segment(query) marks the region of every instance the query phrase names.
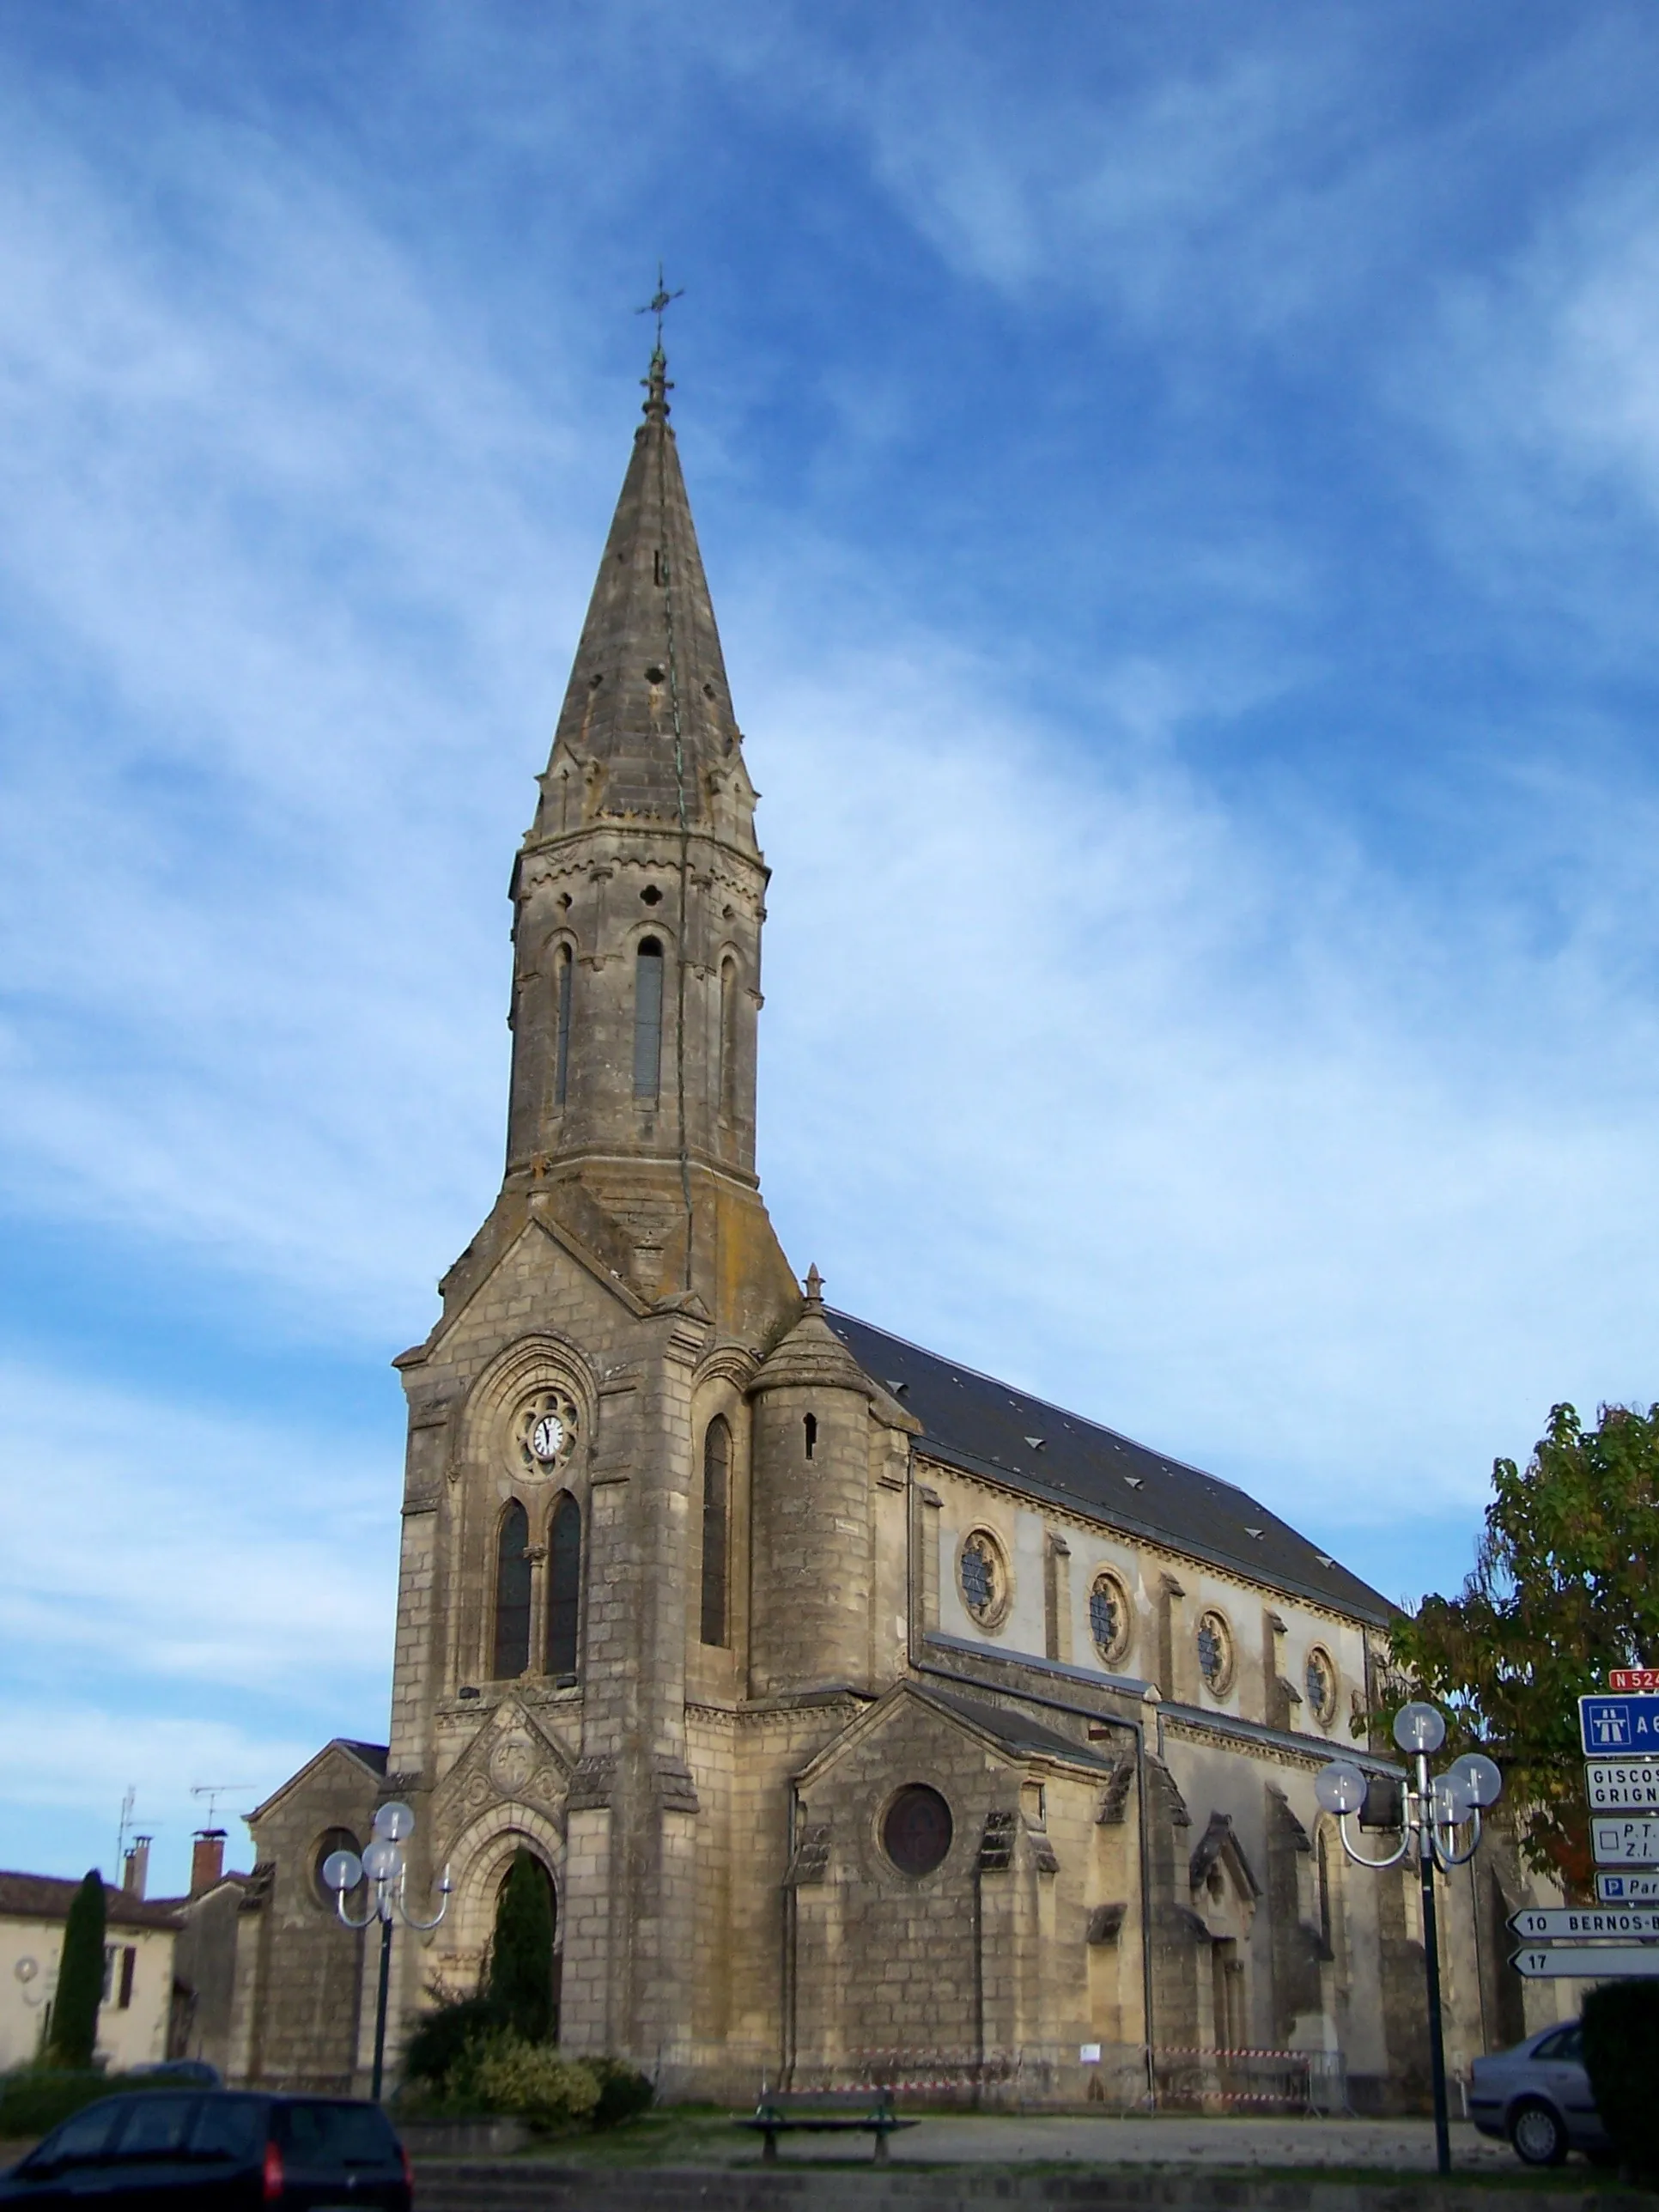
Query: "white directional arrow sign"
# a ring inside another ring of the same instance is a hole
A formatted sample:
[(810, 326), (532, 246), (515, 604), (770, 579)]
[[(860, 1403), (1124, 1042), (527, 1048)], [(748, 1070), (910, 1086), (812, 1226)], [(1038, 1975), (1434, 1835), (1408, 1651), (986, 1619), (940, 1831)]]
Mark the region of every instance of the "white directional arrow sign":
[(1522, 1948), (1511, 1954), (1510, 1963), (1524, 1978), (1659, 1978), (1659, 1946), (1646, 1948), (1634, 1945), (1584, 1944)]
[(1659, 1818), (1595, 1818), (1590, 1821), (1595, 1863), (1601, 1866), (1659, 1865)]
[(1585, 1761), (1585, 1776), (1590, 1810), (1597, 1812), (1626, 1809), (1659, 1809), (1659, 1759), (1645, 1759), (1626, 1762), (1593, 1759)]
[(1507, 1923), (1511, 1932), (1526, 1942), (1617, 1937), (1633, 1938), (1659, 1938), (1659, 1905), (1632, 1907), (1601, 1907), (1523, 1908), (1510, 1917)]

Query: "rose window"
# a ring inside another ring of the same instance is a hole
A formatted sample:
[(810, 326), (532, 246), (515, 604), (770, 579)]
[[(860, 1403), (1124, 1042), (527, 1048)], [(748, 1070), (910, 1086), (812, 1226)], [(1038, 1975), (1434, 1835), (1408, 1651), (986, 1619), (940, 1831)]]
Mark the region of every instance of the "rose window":
[(1114, 1576), (1103, 1573), (1097, 1577), (1089, 1596), (1089, 1614), (1091, 1632), (1101, 1660), (1110, 1664), (1121, 1657), (1129, 1642), (1131, 1619), (1127, 1593)]
[(578, 1408), (567, 1393), (550, 1386), (532, 1394), (520, 1407), (514, 1424), (514, 1455), (521, 1474), (530, 1480), (544, 1479), (568, 1463), (576, 1448), (579, 1422)]
[(997, 1626), (1006, 1613), (1010, 1591), (1008, 1575), (1000, 1547), (987, 1531), (972, 1532), (963, 1547), (959, 1565), (959, 1581), (963, 1604), (973, 1619), (985, 1627)]
[(1334, 1663), (1323, 1650), (1316, 1646), (1309, 1651), (1305, 1668), (1305, 1686), (1308, 1704), (1316, 1718), (1322, 1724), (1328, 1724), (1334, 1715), (1337, 1698), (1337, 1679)]
[(938, 1791), (924, 1784), (911, 1784), (902, 1790), (889, 1808), (882, 1825), (882, 1844), (890, 1860), (899, 1871), (916, 1878), (930, 1874), (942, 1863), (950, 1849), (954, 1827), (948, 1803)]
[(1234, 1668), (1231, 1634), (1220, 1613), (1210, 1610), (1200, 1616), (1196, 1632), (1196, 1644), (1200, 1672), (1212, 1693), (1220, 1696), (1230, 1687)]

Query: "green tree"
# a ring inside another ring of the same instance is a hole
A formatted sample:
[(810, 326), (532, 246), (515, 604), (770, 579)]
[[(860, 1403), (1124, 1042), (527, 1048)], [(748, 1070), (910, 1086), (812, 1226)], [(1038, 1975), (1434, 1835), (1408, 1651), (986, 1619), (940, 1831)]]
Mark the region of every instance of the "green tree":
[(554, 1923), (551, 1889), (545, 1870), (529, 1850), (519, 1849), (498, 1898), (488, 1979), (488, 1997), (513, 2030), (532, 2043), (550, 2038), (554, 2024), (553, 1957)]
[(1572, 1888), (1587, 1888), (1593, 1876), (1576, 1698), (1604, 1685), (1609, 1668), (1659, 1664), (1659, 1410), (1602, 1407), (1595, 1428), (1586, 1431), (1571, 1405), (1559, 1404), (1525, 1469), (1498, 1458), (1474, 1568), (1457, 1598), (1426, 1595), (1414, 1616), (1396, 1618), (1389, 1630), (1393, 1653), (1421, 1693), (1450, 1711), (1458, 1748), (1480, 1747), (1500, 1761), (1523, 1853), (1538, 1870), (1553, 1869)]
[(104, 1885), (97, 1870), (88, 1872), (69, 1908), (52, 2014), (48, 2048), (52, 2061), (65, 2067), (88, 2068), (93, 2063), (105, 1972), (106, 1907)]

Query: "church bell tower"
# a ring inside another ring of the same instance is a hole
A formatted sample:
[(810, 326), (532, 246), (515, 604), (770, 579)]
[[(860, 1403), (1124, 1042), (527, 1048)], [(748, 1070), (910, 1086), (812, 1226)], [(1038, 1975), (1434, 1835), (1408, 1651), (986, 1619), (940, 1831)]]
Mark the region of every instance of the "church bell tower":
[(545, 1869), (557, 1910), (561, 2037), (571, 2050), (629, 2051), (674, 2066), (720, 2031), (699, 2014), (698, 1944), (708, 1945), (724, 1838), (736, 1820), (732, 1729), (747, 1686), (753, 1486), (751, 1384), (804, 1306), (761, 1199), (755, 1168), (756, 1040), (767, 873), (718, 634), (669, 417), (669, 382), (659, 343), (651, 359), (644, 404), (530, 826), (514, 866), (513, 1059), (504, 1182), (487, 1221), (442, 1282), (443, 1314), (426, 1342), (399, 1358), (410, 1421), (388, 1773), (418, 1812), (422, 1850), (455, 1873), (454, 1904), (422, 1960), (399, 1964), (406, 2008), (417, 1987), (475, 1988), (504, 1870), (526, 1849)]
[(659, 345), (651, 360), (644, 410), (570, 676), (536, 814), (514, 867), (514, 1048), (505, 1200), (538, 1199), (645, 1297), (693, 1297), (736, 1335), (750, 1334), (796, 1291), (759, 1201), (755, 1169), (756, 1034), (767, 872), (754, 834), (755, 804), (672, 426), (665, 360)]

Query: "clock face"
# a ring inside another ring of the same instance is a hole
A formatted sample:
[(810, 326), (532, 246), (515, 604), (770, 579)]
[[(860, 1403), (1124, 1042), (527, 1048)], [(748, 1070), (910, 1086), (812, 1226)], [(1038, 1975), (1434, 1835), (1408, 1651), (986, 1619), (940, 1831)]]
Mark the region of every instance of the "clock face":
[(544, 1463), (551, 1462), (556, 1458), (564, 1442), (566, 1434), (565, 1425), (556, 1413), (546, 1413), (538, 1418), (532, 1431), (531, 1445), (537, 1458)]

